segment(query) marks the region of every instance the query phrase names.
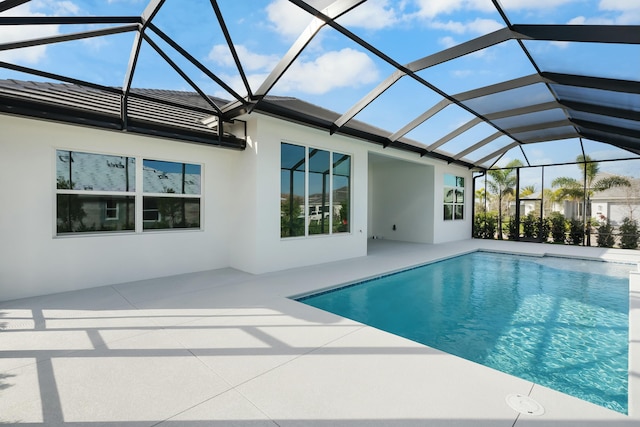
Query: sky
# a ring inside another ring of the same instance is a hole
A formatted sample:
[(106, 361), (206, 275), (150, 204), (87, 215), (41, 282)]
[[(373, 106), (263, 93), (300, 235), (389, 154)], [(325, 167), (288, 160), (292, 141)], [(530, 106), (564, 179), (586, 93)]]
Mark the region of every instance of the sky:
[[(489, 0), (368, 0), (337, 21), (348, 30), (367, 41), (399, 63), (405, 64), (504, 27), (505, 23)], [(324, 26), (268, 94), (293, 96), (340, 113), (345, 112), (396, 70), (332, 28)], [(256, 90), (310, 22), (309, 15), (287, 0), (219, 0), (219, 5), (252, 89)], [(122, 86), (133, 40), (133, 32), (116, 35), (0, 52), (0, 60), (110, 86)], [(154, 21), (157, 26), (242, 95), (246, 93), (209, 0), (166, 0)], [(443, 91), (454, 94), (534, 73), (534, 68), (515, 41), (509, 41), (418, 72), (419, 76)], [(542, 70), (578, 74), (585, 72), (602, 77), (640, 80), (640, 49), (638, 45), (603, 45), (584, 43), (525, 41), (525, 45)], [(499, 0), (509, 20), (515, 24), (640, 24), (640, 0)], [(440, 95), (411, 78), (403, 78), (354, 117), (392, 133), (440, 101)], [(13, 16), (99, 15), (104, 16), (141, 15), (148, 0), (33, 0), (0, 15)], [(194, 90), (148, 45), (143, 45), (133, 81), (133, 87), (181, 90)], [(473, 118), (472, 114), (452, 105), (409, 133), (408, 137), (429, 145)], [(39, 27), (18, 27), (0, 26), (0, 40), (5, 42), (83, 31), (101, 27), (51, 25)], [(206, 93), (228, 99), (233, 97), (177, 54), (156, 35), (151, 38), (177, 63), (185, 67), (189, 75)], [(494, 128), (482, 123), (440, 148), (445, 152), (454, 153), (494, 133)], [(614, 154), (604, 144), (592, 143), (592, 153), (602, 159), (629, 155), (618, 150)], [(527, 146), (526, 158), (534, 164), (550, 160), (548, 151)], [(0, 68), (0, 78), (39, 80), (32, 75), (17, 73)], [(476, 160), (510, 141), (500, 139), (474, 154)], [(567, 147), (564, 161), (574, 160), (576, 142), (560, 144)], [(321, 9), (332, 0), (309, 0), (310, 4)], [(499, 162), (504, 163), (522, 154), (508, 152)]]

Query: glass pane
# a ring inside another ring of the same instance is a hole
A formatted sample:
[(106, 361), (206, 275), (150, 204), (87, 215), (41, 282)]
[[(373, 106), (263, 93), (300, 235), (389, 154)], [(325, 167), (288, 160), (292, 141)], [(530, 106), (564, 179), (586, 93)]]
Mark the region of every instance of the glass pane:
[(464, 206), (462, 205), (455, 205), (454, 219), (459, 220), (460, 220), (464, 219), (463, 214), (464, 210)]
[(444, 192), (444, 203), (453, 203), (454, 201), (454, 192), (455, 192), (454, 188), (451, 188), (445, 187)]
[(636, 130), (640, 136), (640, 120), (631, 120), (598, 114), (588, 113), (587, 112), (571, 111), (570, 114), (572, 118), (589, 122), (627, 129)]
[(636, 158), (640, 156), (629, 151), (607, 144), (590, 140), (583, 139), (584, 153), (594, 160), (610, 160), (617, 159)]
[(444, 220), (452, 220), (453, 218), (453, 205), (446, 204), (442, 206), (444, 206), (443, 217)]
[(535, 130), (512, 134), (512, 137), (524, 143), (547, 141), (555, 139), (560, 139), (569, 138), (573, 136), (577, 136), (577, 134), (574, 127), (570, 126), (562, 126), (545, 129)]
[(350, 232), (350, 210), (349, 206), (350, 202), (350, 166), (351, 160), (349, 155), (333, 153), (333, 208), (332, 210), (333, 220), (332, 233)]
[(459, 135), (453, 138), (436, 149), (435, 151), (439, 153), (451, 156), (455, 156), (496, 133), (496, 129), (483, 122), (477, 124), (470, 129), (463, 132)]
[(600, 89), (562, 85), (556, 84), (550, 84), (551, 87), (561, 101), (566, 100), (622, 109), (636, 111), (640, 112), (640, 94), (611, 91)]
[(464, 177), (456, 177), (456, 186), (459, 187), (464, 187)]
[(477, 161), (505, 147), (514, 142), (512, 139), (507, 136), (502, 135), (491, 141), (481, 146), (467, 154), (464, 158), (473, 161)]
[(629, 44), (570, 42), (559, 42), (523, 40), (523, 42), (541, 70), (560, 73), (636, 81), (640, 80), (640, 46)]
[(456, 189), (455, 194), (456, 200), (455, 198), (455, 203), (464, 203), (464, 190), (458, 189)]
[(56, 159), (57, 189), (85, 190), (90, 191), (135, 191), (135, 158), (59, 150), (58, 150), (56, 150)]
[(444, 185), (453, 187), (456, 186), (456, 176), (451, 174), (444, 174)]
[(200, 199), (196, 198), (172, 197), (152, 197), (146, 196), (143, 200), (143, 230), (186, 228), (200, 228)]
[(57, 234), (88, 232), (101, 232), (135, 230), (135, 198), (131, 196), (109, 196), (66, 194), (58, 194), (56, 215), (57, 219)]
[(560, 140), (544, 142), (532, 144), (526, 144), (521, 147), (531, 165), (545, 165), (561, 163), (571, 163), (575, 162), (577, 157), (583, 153), (578, 139), (568, 139), (564, 140)]
[(281, 146), (281, 237), (301, 236), (305, 235), (305, 147), (282, 143)]
[(487, 86), (504, 81), (532, 74), (536, 72), (530, 61), (523, 54), (518, 42), (514, 40), (510, 40), (488, 47), (473, 53), (462, 56), (418, 72), (419, 75), (445, 92), (452, 94)]
[(145, 159), (143, 162), (143, 177), (144, 181), (143, 188), (145, 193), (161, 193), (192, 194), (197, 195), (201, 193), (201, 165), (172, 162), (151, 160)]
[(561, 121), (566, 119), (566, 115), (562, 109), (551, 109), (538, 112), (531, 113), (507, 117), (493, 121), (495, 125), (505, 130), (544, 123)]
[(534, 84), (500, 92), (467, 100), (462, 103), (481, 114), (486, 115), (501, 111), (506, 111), (518, 108), (554, 101), (554, 97), (545, 84), (541, 83)]
[(309, 149), (309, 172), (308, 176), (309, 184), (309, 194), (308, 199), (309, 207), (308, 232), (310, 235), (315, 234), (329, 234), (330, 212), (329, 213), (330, 202), (329, 192), (330, 188), (330, 152), (316, 149)]

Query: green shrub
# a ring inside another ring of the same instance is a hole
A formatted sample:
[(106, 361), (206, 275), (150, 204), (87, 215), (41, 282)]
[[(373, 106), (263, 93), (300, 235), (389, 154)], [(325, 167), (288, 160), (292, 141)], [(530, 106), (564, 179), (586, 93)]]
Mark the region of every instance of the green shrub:
[(565, 243), (566, 238), (567, 226), (567, 222), (564, 216), (558, 212), (553, 212), (550, 216), (550, 231), (552, 239), (554, 243)]
[(494, 239), (495, 237), (497, 226), (497, 214), (490, 212), (488, 213), (479, 213), (475, 215), (473, 229), (473, 237), (475, 238)]
[(638, 241), (640, 237), (637, 221), (629, 218), (625, 217), (619, 229), (621, 237), (620, 247), (624, 249), (638, 249)]
[(582, 221), (574, 219), (569, 222), (569, 243), (573, 245), (579, 245), (582, 243), (584, 235), (584, 230)]
[(602, 247), (611, 248), (613, 247), (615, 242), (613, 234), (613, 228), (608, 221), (599, 226), (597, 229), (598, 234), (597, 241), (598, 247)]
[(494, 213), (487, 213), (485, 221), (485, 232), (483, 237), (487, 239), (494, 239), (496, 234), (497, 228), (497, 215)]
[(484, 238), (485, 229), (485, 225), (484, 214), (476, 214), (474, 218), (473, 224), (472, 237), (475, 238)]
[(539, 232), (538, 237), (540, 238), (541, 242), (547, 242), (549, 237), (551, 228), (551, 224), (549, 220), (546, 218), (543, 218), (539, 219), (539, 227), (538, 225)]
[(538, 222), (537, 218), (531, 213), (523, 217), (522, 220), (523, 237), (529, 239), (535, 238), (537, 234)]
[(515, 218), (516, 217), (510, 217), (509, 219), (507, 231), (508, 230), (507, 236), (508, 235), (508, 240), (518, 240), (520, 234), (519, 225)]

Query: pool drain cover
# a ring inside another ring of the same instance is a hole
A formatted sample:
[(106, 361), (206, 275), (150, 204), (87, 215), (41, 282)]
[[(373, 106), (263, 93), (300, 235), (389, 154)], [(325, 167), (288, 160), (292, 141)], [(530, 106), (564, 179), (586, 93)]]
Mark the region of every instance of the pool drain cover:
[(516, 411), (523, 414), (539, 416), (544, 414), (544, 408), (539, 403), (527, 396), (522, 395), (518, 394), (512, 394), (507, 396), (505, 400), (510, 407)]

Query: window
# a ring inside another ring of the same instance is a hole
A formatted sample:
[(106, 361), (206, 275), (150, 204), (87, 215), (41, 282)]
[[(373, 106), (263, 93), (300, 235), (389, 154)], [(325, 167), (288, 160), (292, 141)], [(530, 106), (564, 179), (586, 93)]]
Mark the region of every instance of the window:
[(444, 203), (443, 216), (444, 220), (460, 220), (464, 219), (464, 177), (461, 177), (449, 174), (444, 174)]
[(135, 230), (135, 175), (136, 163), (135, 158), (57, 150), (56, 155), (56, 197), (57, 201), (56, 218), (57, 234), (89, 232), (107, 232)]
[(118, 214), (119, 208), (118, 210), (118, 205), (117, 200), (111, 199), (107, 199), (105, 205), (105, 219), (108, 220), (117, 220), (119, 215)]
[(349, 155), (285, 143), (281, 143), (281, 237), (287, 237), (336, 234), (350, 231), (350, 211), (351, 159)]
[(183, 228), (200, 228), (201, 165), (144, 159), (143, 164), (143, 185), (144, 189), (143, 206), (143, 230), (149, 230)]
[[(62, 150), (56, 150), (56, 235), (92, 232), (113, 232), (170, 229), (201, 228), (201, 165), (171, 162)], [(137, 178), (142, 184), (142, 188), (135, 187)]]

